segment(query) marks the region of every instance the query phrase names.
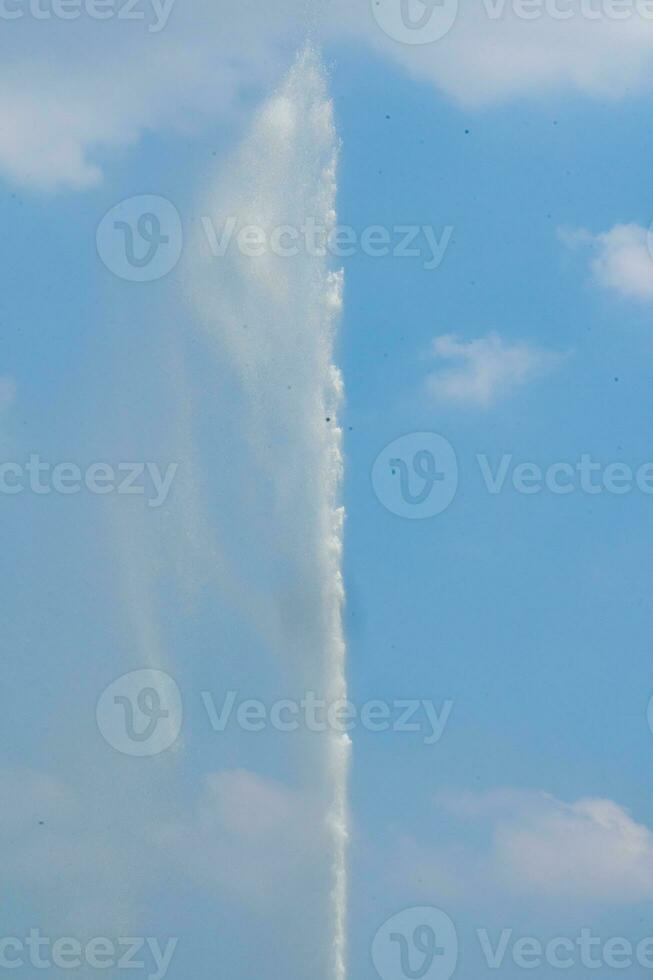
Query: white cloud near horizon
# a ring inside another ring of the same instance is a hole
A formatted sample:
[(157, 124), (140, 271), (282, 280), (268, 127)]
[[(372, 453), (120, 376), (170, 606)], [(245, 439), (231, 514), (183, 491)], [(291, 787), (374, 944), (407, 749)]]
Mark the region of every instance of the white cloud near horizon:
[(279, 900), (279, 882), (283, 880), (286, 896), (297, 898), (316, 875), (311, 865), (311, 856), (318, 847), (327, 855), (328, 843), (321, 812), (308, 794), (245, 770), (213, 772), (205, 776), (195, 807), (177, 821), (153, 830), (157, 846), (181, 872), (199, 886), (223, 893), (230, 899), (249, 907), (272, 911)]
[(561, 362), (564, 356), (559, 353), (538, 348), (524, 342), (511, 343), (502, 339), (499, 334), (494, 332), (485, 337), (463, 342), (454, 334), (440, 336), (434, 339), (431, 350), (432, 356), (438, 361), (452, 364), (440, 368), (428, 376), (426, 386), (429, 393), (435, 399), (463, 405), (487, 409), (516, 389), (527, 384), (551, 370)]
[(628, 298), (643, 301), (653, 301), (653, 235), (650, 230), (635, 223), (616, 224), (608, 231), (596, 235), (584, 230), (572, 232), (561, 231), (561, 238), (571, 247), (586, 246), (594, 251), (591, 267), (595, 282), (603, 288), (615, 291)]
[[(89, 776), (65, 780), (55, 775), (24, 769), (0, 770), (4, 801), (0, 818), (0, 851), (6, 888), (38, 907), (39, 896), (47, 895), (49, 910), (44, 928), (73, 930), (74, 936), (113, 935), (115, 931), (139, 928), (158, 884), (172, 875), (217, 900), (238, 903), (252, 912), (271, 916), (302, 907), (307, 887), (319, 878), (314, 855), (328, 851), (317, 798), (247, 770), (208, 772), (186, 801), (170, 800), (152, 772), (135, 782), (125, 778), (127, 769), (119, 770), (123, 792), (116, 796)], [(284, 882), (284, 899), (279, 894), (279, 881)]]
[[(580, 904), (629, 904), (653, 898), (653, 831), (636, 821), (626, 809), (610, 799), (586, 798), (568, 804), (544, 792), (503, 790), (490, 792), (438, 796), (437, 803), (441, 810), (457, 818), (462, 829), (469, 822), (476, 840), (478, 827), (482, 827), (489, 841), (485, 847), (459, 839), (448, 848), (435, 848), (424, 842), (403, 840), (401, 847), (403, 861), (408, 854), (411, 867), (419, 869), (423, 879), (439, 889), (460, 895), (461, 889), (554, 902), (563, 901)], [(461, 868), (464, 872), (464, 884), (461, 884)]]
[[(149, 31), (157, 21), (150, 5), (140, 4), (145, 20), (93, 20), (84, 15), (72, 21), (36, 20), (28, 15), (3, 23), (6, 50), (0, 63), (0, 171), (13, 182), (46, 190), (88, 188), (102, 180), (101, 154), (134, 145), (145, 131), (187, 133), (221, 117), (243, 111), (245, 93), (273, 88), (292, 60), (293, 53), (309, 32), (318, 42), (353, 41), (381, 53), (414, 77), (425, 80), (459, 104), (477, 106), (556, 93), (575, 92), (612, 101), (648, 91), (653, 87), (653, 22), (636, 14), (627, 20), (589, 20), (580, 16), (580, 0), (572, 0), (572, 18), (560, 21), (545, 13), (533, 20), (520, 19), (507, 4), (461, 0), (457, 22), (445, 38), (427, 45), (406, 45), (386, 36), (373, 16), (371, 3), (336, 0), (325, 7), (314, 0), (278, 0), (263, 11), (255, 0), (227, 6), (226, 0), (195, 0), (187, 5), (177, 1), (161, 31)], [(495, 6), (500, 15), (488, 15)]]

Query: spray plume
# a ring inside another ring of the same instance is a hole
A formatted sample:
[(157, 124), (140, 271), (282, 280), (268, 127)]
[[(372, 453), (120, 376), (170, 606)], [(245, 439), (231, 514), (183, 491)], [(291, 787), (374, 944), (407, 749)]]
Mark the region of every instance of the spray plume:
[[(344, 590), (341, 570), (344, 514), (340, 501), (342, 470), (342, 433), (336, 417), (343, 393), (341, 375), (333, 363), (335, 337), (342, 301), (342, 273), (330, 271), (325, 247), (314, 248), (316, 228), (326, 234), (335, 226), (336, 175), (338, 144), (325, 73), (317, 53), (307, 45), (277, 93), (262, 107), (233, 158), (222, 169), (205, 207), (193, 278), (193, 300), (217, 357), (229, 360), (237, 377), (242, 398), (239, 410), (244, 421), (244, 447), (260, 494), (252, 501), (243, 491), (241, 513), (255, 510), (256, 581), (275, 581), (277, 590), (264, 624), (269, 643), (282, 656), (286, 671), (299, 691), (304, 683), (319, 691), (331, 703), (346, 699), (345, 644), (342, 621)], [(346, 980), (347, 865), (348, 818), (347, 795), (350, 739), (332, 731), (321, 755), (326, 826), (331, 854), (331, 933), (333, 946), (329, 974), (334, 980)], [(265, 497), (267, 519), (260, 520), (260, 497)]]

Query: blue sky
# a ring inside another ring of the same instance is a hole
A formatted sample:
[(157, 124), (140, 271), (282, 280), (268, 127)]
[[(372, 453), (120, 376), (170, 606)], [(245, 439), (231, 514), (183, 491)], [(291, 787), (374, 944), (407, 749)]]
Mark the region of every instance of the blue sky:
[[(504, 453), (545, 466), (592, 452), (595, 459), (641, 462), (648, 458), (647, 414), (648, 306), (600, 288), (593, 280), (585, 255), (567, 251), (556, 234), (560, 226), (606, 229), (625, 221), (648, 226), (649, 216), (639, 173), (650, 136), (640, 122), (644, 104), (609, 106), (567, 97), (463, 113), (401, 76), (388, 81), (384, 64), (365, 64), (365, 93), (383, 92), (375, 114), (356, 111), (353, 127), (366, 133), (364, 159), (343, 175), (344, 193), (351, 191), (357, 222), (369, 222), (379, 196), (390, 224), (407, 214), (455, 227), (455, 242), (436, 274), (402, 263), (361, 258), (349, 275), (343, 351), (350, 407), (348, 562), (353, 685), (370, 694), (431, 690), (435, 702), (450, 698), (456, 703), (446, 735), (434, 751), (389, 737), (368, 736), (358, 748), (353, 793), (365, 829), (373, 823), (380, 841), (371, 861), (388, 860), (392, 834), (415, 836), (427, 851), (466, 841), (475, 828), (456, 826), (436, 812), (432, 797), (444, 788), (483, 792), (501, 785), (548, 792), (567, 802), (582, 796), (610, 797), (650, 824), (650, 803), (642, 778), (651, 750), (646, 723), (647, 685), (646, 497), (522, 497), (508, 490), (498, 497), (487, 495), (474, 460), (479, 452), (498, 462)], [(486, 411), (425, 401), (423, 354), (434, 336), (452, 331), (470, 339), (491, 332), (569, 354), (555, 371)], [(379, 447), (406, 432), (435, 431), (447, 435), (461, 458), (460, 494), (447, 512), (431, 521), (408, 523), (370, 505), (368, 469)], [(637, 932), (646, 907), (568, 910), (534, 896), (502, 917), (539, 936), (570, 928), (576, 914), (609, 929)], [(464, 861), (452, 859), (474, 926), (495, 913), (497, 898), (479, 900)], [(406, 884), (400, 896), (360, 897), (388, 914), (397, 905), (419, 904)], [(373, 161), (381, 163), (374, 188), (360, 189)], [(353, 151), (344, 112), (345, 162)], [(416, 888), (437, 904), (438, 886)]]
[[(312, 673), (271, 638), (271, 624), (290, 616), (301, 633), (306, 509), (280, 510), (273, 468), (264, 481), (247, 447), (247, 405), (228, 355), (212, 360), (192, 320), (193, 250), (208, 189), (219, 190), (257, 109), (289, 69), (308, 23), (322, 45), (341, 148), (337, 192), (338, 221), (355, 229), (415, 225), (453, 232), (440, 267), (426, 270), (422, 257), (355, 255), (344, 260), (344, 302), (336, 359), (343, 375), (346, 624), (351, 701), (417, 699), (452, 706), (441, 740), (425, 745), (424, 732), (354, 732), (351, 776), (350, 977), (377, 978), (371, 940), (389, 918), (404, 909), (431, 905), (447, 912), (458, 930), (460, 980), (490, 973), (474, 930), (550, 939), (590, 928), (603, 937), (647, 938), (653, 897), (653, 811), (646, 780), (653, 744), (649, 723), (649, 493), (519, 493), (511, 483), (512, 465), (575, 464), (586, 454), (603, 467), (622, 462), (634, 471), (653, 460), (649, 427), (653, 259), (648, 250), (652, 39), (650, 22), (492, 20), (463, 4), (458, 22), (445, 39), (413, 48), (384, 36), (366, 4), (326, 12), (288, 1), (262, 16), (255, 2), (235, 11), (178, 1), (163, 31), (150, 35), (143, 23), (20, 20), (5, 23), (0, 174), (4, 286), (0, 300), (0, 444), (4, 461), (22, 464), (34, 452), (50, 462), (179, 465), (170, 497), (157, 509), (138, 496), (3, 494), (6, 675), (0, 698), (6, 787), (0, 820), (7, 893), (0, 919), (1, 936), (144, 936), (179, 939), (168, 976), (327, 977), (329, 854), (320, 830), (321, 743), (310, 736), (212, 730), (200, 695), (234, 690), (265, 703), (301, 696)], [(184, 698), (184, 730), (180, 743), (153, 759), (130, 758), (107, 744), (95, 721), (98, 697), (121, 674), (158, 667), (174, 678)], [(157, 281), (135, 284), (112, 274), (96, 251), (96, 229), (109, 208), (138, 195), (158, 195), (175, 204), (187, 245), (179, 265)], [(413, 433), (440, 433), (453, 447), (459, 467), (458, 490), (445, 512), (425, 520), (404, 520), (373, 492), (371, 469), (386, 446)], [(287, 464), (294, 443), (283, 418), (270, 426), (269, 456)], [(487, 492), (478, 457), (493, 469), (510, 456), (507, 482), (499, 494)], [(518, 978), (524, 971), (509, 960), (500, 973)], [(636, 965), (620, 972), (641, 978), (649, 970)], [(403, 980), (396, 964), (381, 980)]]

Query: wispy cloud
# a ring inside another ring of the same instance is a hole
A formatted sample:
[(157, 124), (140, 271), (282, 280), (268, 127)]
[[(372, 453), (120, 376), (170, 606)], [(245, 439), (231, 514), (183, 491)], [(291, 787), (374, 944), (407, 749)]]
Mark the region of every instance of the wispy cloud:
[(653, 301), (653, 237), (650, 230), (635, 223), (615, 225), (611, 230), (596, 235), (584, 230), (560, 232), (562, 240), (571, 247), (590, 247), (594, 253), (591, 266), (595, 281), (602, 287), (616, 291), (629, 298), (646, 301)]
[[(639, 13), (632, 4), (624, 19), (614, 19), (606, 12), (590, 18), (586, 15), (587, 5), (578, 0), (566, 2), (564, 15), (557, 16), (546, 3), (527, 16), (521, 16), (518, 4), (505, 0), (459, 0), (457, 17), (453, 27), (443, 39), (433, 44), (415, 45), (398, 44), (388, 45), (388, 51), (413, 74), (426, 78), (458, 101), (468, 105), (480, 105), (552, 92), (573, 91), (613, 101), (650, 88), (653, 77), (653, 21)], [(456, 0), (447, 0), (439, 16), (456, 4)]]
[[(153, 890), (162, 875), (173, 874), (213, 896), (270, 914), (292, 907), (298, 916), (307, 888), (314, 885), (317, 871), (311, 856), (327, 846), (319, 799), (248, 771), (221, 771), (205, 775), (195, 799), (189, 798), (180, 806), (154, 778), (125, 778), (125, 769), (114, 771), (123, 788), (137, 795), (137, 786), (150, 806), (131, 805), (132, 796), (116, 797), (93, 776), (68, 781), (47, 773), (23, 770), (0, 770), (4, 801), (0, 819), (0, 846), (5, 884), (13, 893), (31, 901), (46, 893), (51, 901), (46, 926), (52, 929), (73, 929), (79, 936), (139, 928)], [(280, 880), (284, 880), (284, 899), (279, 896)]]
[[(653, 898), (653, 834), (649, 828), (635, 821), (626, 809), (610, 799), (586, 798), (568, 804), (544, 792), (504, 790), (491, 792), (439, 796), (439, 809), (458, 818), (459, 837), (449, 848), (433, 847), (426, 842), (404, 841), (401, 846), (402, 860), (421, 868), (420, 877), (446, 890), (447, 884), (460, 895), (461, 883), (455, 868), (465, 868), (465, 888), (489, 890), (494, 895), (521, 896), (548, 901), (565, 900), (572, 903), (627, 904)], [(486, 847), (475, 843), (479, 826), (490, 838)], [(460, 841), (468, 826), (471, 837)]]
[[(0, 67), (0, 171), (18, 183), (49, 189), (90, 187), (102, 179), (101, 153), (134, 144), (144, 131), (197, 128), (211, 118), (243, 110), (242, 94), (253, 86), (270, 87), (279, 79), (293, 49), (308, 31), (318, 40), (352, 39), (381, 51), (412, 75), (423, 78), (461, 103), (477, 105), (554, 91), (579, 91), (591, 96), (616, 99), (649, 90), (653, 84), (653, 22), (632, 11), (624, 21), (606, 17), (590, 20), (582, 15), (580, 0), (567, 3), (571, 15), (559, 20), (543, 8), (527, 19), (517, 16), (514, 3), (448, 1), (446, 8), (460, 7), (452, 29), (435, 44), (404, 44), (387, 35), (370, 14), (369, 4), (337, 0), (325, 5), (312, 0), (284, 0), (266, 7), (264, 17), (258, 4), (229, 4), (224, 0), (197, 0), (192, 5), (140, 3), (139, 18), (123, 16), (100, 22), (84, 14), (75, 20), (39, 22), (22, 5), (23, 16), (4, 25), (12, 34)], [(433, 17), (450, 14), (436, 6)]]
[(279, 900), (278, 885), (282, 879), (285, 883), (287, 898), (297, 901), (311, 877), (310, 856), (316, 846), (327, 849), (328, 842), (316, 800), (311, 800), (308, 795), (248, 771), (219, 771), (206, 776), (195, 807), (177, 821), (154, 830), (155, 844), (182, 873), (201, 886), (211, 891), (219, 891), (249, 907), (272, 909)]
[(556, 367), (565, 356), (557, 352), (541, 349), (524, 342), (511, 343), (504, 340), (495, 332), (486, 337), (464, 342), (452, 334), (438, 336), (433, 342), (431, 352), (437, 362), (450, 362), (453, 366), (441, 368), (428, 376), (427, 383), (428, 392), (436, 399), (487, 409), (517, 388), (525, 385)]

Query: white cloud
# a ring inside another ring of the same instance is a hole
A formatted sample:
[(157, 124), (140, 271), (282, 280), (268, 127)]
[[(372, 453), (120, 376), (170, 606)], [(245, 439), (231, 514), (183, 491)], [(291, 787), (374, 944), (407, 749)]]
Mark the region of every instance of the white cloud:
[(3, 799), (2, 816), (0, 820), (0, 855), (6, 887), (25, 901), (38, 905), (38, 895), (47, 894), (49, 908), (44, 926), (56, 929), (73, 929), (81, 935), (127, 928), (135, 913), (134, 894), (138, 888), (127, 889), (126, 882), (141, 883), (146, 865), (150, 869), (156, 865), (139, 839), (140, 831), (134, 809), (110, 797), (99, 785), (81, 787), (46, 773), (18, 769), (0, 771)]
[(559, 895), (601, 901), (632, 901), (653, 897), (653, 835), (649, 829), (635, 822), (626, 810), (610, 800), (600, 799), (583, 799), (569, 806), (549, 796), (542, 796), (527, 807), (518, 819), (503, 818), (495, 830), (495, 859), (515, 888), (555, 897)]
[(231, 5), (224, 0), (197, 0), (193, 5), (177, 4), (165, 28), (158, 33), (148, 32), (153, 13), (145, 21), (93, 20), (83, 16), (73, 21), (36, 21), (29, 16), (2, 24), (7, 45), (0, 68), (0, 169), (15, 182), (46, 190), (62, 188), (84, 189), (100, 181), (102, 172), (98, 157), (108, 150), (133, 145), (146, 130), (175, 130), (186, 132), (238, 107), (244, 88), (269, 85), (287, 65), (293, 45), (295, 0), (286, 0), (266, 9), (264, 17), (254, 3)]
[(478, 895), (479, 891), (554, 901), (566, 900), (573, 903), (626, 904), (653, 899), (653, 833), (645, 826), (636, 822), (624, 807), (608, 799), (587, 798), (568, 804), (546, 793), (507, 790), (496, 792), (439, 797), (439, 804), (443, 809), (459, 818), (458, 827), (471, 820), (474, 838), (479, 825), (489, 832), (489, 843), (485, 848), (458, 841), (451, 847), (437, 849), (412, 841), (401, 845), (403, 860), (408, 856), (413, 869), (421, 867), (421, 875), (439, 888), (457, 893), (464, 888)]
[(516, 388), (524, 385), (545, 373), (560, 363), (563, 356), (555, 352), (540, 349), (526, 343), (510, 343), (505, 341), (495, 332), (486, 337), (466, 342), (460, 340), (454, 335), (445, 335), (435, 338), (432, 347), (432, 354), (439, 361), (454, 361), (454, 366), (443, 368), (431, 374), (427, 380), (427, 389), (436, 398), (456, 403), (487, 408)]
[(583, 231), (567, 234), (563, 233), (563, 239), (570, 245), (587, 245), (593, 248), (596, 254), (592, 262), (592, 270), (596, 282), (605, 288), (614, 290), (629, 298), (647, 301), (653, 299), (653, 237), (650, 231), (634, 223), (616, 225), (609, 231), (596, 235)]
[[(299, 915), (309, 889), (315, 889), (321, 871), (313, 855), (323, 853), (326, 896), (328, 849), (322, 810), (312, 796), (248, 771), (221, 771), (204, 776), (195, 802), (170, 798), (171, 772), (162, 783), (157, 776), (132, 778), (122, 766), (113, 773), (122, 790), (116, 797), (101, 780), (78, 778), (67, 782), (53, 775), (25, 770), (0, 770), (4, 802), (0, 816), (0, 857), (5, 887), (38, 905), (39, 896), (47, 895), (50, 911), (43, 925), (53, 929), (72, 929), (76, 935), (106, 934), (137, 928), (159, 883), (172, 875), (215, 897), (271, 914), (287, 914), (290, 907)], [(283, 899), (278, 890), (283, 881)]]
[[(460, 103), (480, 106), (502, 100), (572, 90), (591, 96), (615, 100), (650, 87), (653, 80), (653, 21), (633, 12), (633, 17), (620, 21), (605, 16), (591, 20), (581, 14), (587, 3), (577, 0), (561, 5), (571, 14), (564, 20), (546, 12), (554, 5), (543, 2), (533, 18), (526, 19), (516, 15), (517, 4), (492, 0), (460, 0), (460, 13), (453, 29), (438, 43), (417, 46), (388, 42), (382, 46), (414, 75), (429, 80)], [(499, 15), (487, 13), (495, 8)]]
[(279, 901), (279, 882), (283, 881), (286, 900), (298, 902), (317, 872), (310, 859), (316, 848), (328, 855), (328, 841), (325, 834), (323, 816), (308, 795), (247, 771), (226, 771), (206, 775), (195, 809), (179, 820), (154, 831), (157, 846), (181, 872), (202, 888), (220, 892), (249, 907), (273, 909)]
[(73, 21), (38, 21), (28, 15), (2, 24), (6, 46), (0, 66), (0, 171), (17, 183), (43, 188), (87, 188), (101, 179), (101, 154), (134, 144), (145, 130), (190, 130), (222, 114), (242, 110), (243, 93), (275, 84), (308, 30), (319, 40), (355, 39), (384, 53), (414, 76), (425, 79), (457, 101), (474, 105), (553, 92), (578, 91), (594, 97), (617, 99), (650, 89), (653, 79), (653, 23), (636, 15), (622, 22), (605, 17), (591, 21), (579, 15), (580, 0), (568, 4), (575, 14), (570, 20), (558, 20), (545, 13), (536, 20), (523, 20), (505, 8), (498, 18), (488, 16), (486, 4), (475, 0), (461, 0), (459, 18), (450, 33), (439, 41), (424, 45), (407, 45), (387, 37), (375, 21), (369, 0), (355, 4), (340, 0), (324, 5), (312, 0), (280, 0), (264, 9), (254, 0), (233, 5), (221, 0), (196, 0), (191, 4), (177, 2), (165, 27), (154, 34), (148, 29), (157, 22), (150, 3), (139, 4), (147, 19), (96, 21), (84, 15)]

